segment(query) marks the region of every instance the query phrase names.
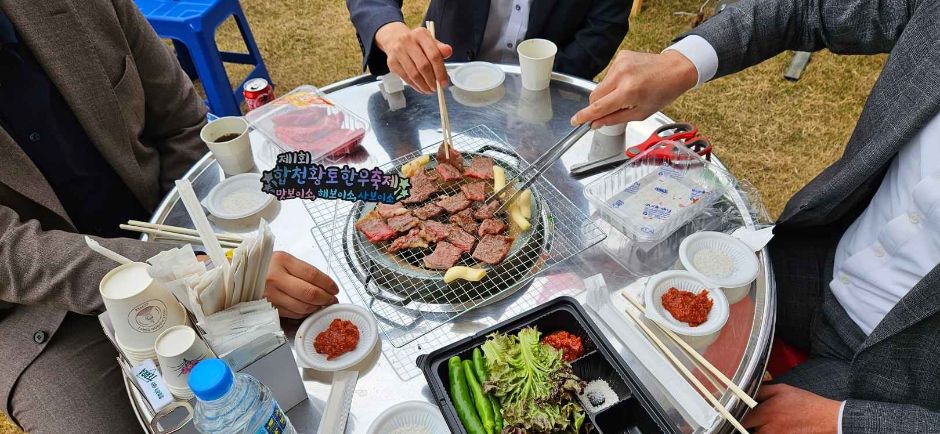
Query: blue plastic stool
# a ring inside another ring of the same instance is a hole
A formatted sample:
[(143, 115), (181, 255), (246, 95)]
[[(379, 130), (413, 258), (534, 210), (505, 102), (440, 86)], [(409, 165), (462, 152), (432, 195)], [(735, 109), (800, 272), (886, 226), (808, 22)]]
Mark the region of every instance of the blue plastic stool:
[[(252, 35), (246, 18), (238, 0), (134, 0), (159, 37), (172, 39), (182, 67), (192, 77), (194, 73), (202, 82), (210, 110), (220, 116), (241, 116), (240, 104), (243, 100), (242, 87), (245, 81), (260, 77), (271, 81), (268, 72)], [(228, 17), (234, 17), (249, 53), (220, 52), (215, 41), (215, 31)], [(252, 71), (234, 90), (224, 68), (224, 62), (254, 65)]]

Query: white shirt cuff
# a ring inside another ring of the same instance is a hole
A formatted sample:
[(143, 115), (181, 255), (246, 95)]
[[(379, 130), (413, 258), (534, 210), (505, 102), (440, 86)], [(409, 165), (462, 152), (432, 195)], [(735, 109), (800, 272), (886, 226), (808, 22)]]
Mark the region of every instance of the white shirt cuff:
[(840, 406), (838, 418), (838, 434), (843, 434), (842, 423), (844, 408), (846, 404), (846, 401), (842, 401), (841, 405)]
[(700, 36), (696, 35), (690, 35), (678, 41), (662, 51), (675, 50), (690, 60), (696, 68), (698, 76), (696, 87), (698, 87), (714, 77), (718, 68), (718, 58), (717, 53), (712, 45), (706, 40)]

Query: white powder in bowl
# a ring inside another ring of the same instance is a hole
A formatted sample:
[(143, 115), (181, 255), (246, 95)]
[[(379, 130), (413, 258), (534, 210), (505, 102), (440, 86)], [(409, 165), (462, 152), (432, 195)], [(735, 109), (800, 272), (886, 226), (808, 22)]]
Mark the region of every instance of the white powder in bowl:
[(237, 190), (221, 198), (219, 205), (222, 211), (228, 214), (234, 214), (241, 213), (247, 210), (256, 209), (261, 205), (266, 198), (264, 194), (258, 191), (244, 190)]
[(735, 269), (735, 263), (733, 258), (723, 251), (707, 249), (702, 249), (695, 253), (692, 259), (692, 262), (696, 270), (708, 277), (717, 278), (723, 278), (727, 277), (733, 273)]

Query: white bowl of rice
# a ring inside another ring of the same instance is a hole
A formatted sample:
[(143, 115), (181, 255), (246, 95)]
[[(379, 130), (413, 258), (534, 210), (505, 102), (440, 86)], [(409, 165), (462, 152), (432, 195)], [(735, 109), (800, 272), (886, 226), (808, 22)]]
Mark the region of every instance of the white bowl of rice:
[(731, 236), (720, 232), (702, 231), (686, 237), (680, 245), (679, 250), (680, 261), (684, 268), (710, 285), (721, 288), (730, 303), (733, 304), (741, 300), (748, 294), (751, 284), (758, 276), (760, 268), (757, 256), (746, 244)]

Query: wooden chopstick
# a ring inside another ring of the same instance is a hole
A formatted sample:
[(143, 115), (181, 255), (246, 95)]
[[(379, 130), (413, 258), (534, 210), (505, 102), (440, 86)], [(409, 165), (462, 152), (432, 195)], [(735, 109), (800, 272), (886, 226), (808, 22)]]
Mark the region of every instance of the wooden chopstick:
[(748, 432), (733, 415), (732, 416), (709, 391), (705, 387), (664, 344), (647, 325), (642, 322), (631, 310), (627, 309), (625, 311), (630, 317), (644, 332), (650, 340), (654, 342), (670, 361), (699, 391), (714, 407), (718, 412), (742, 434), (749, 434)]
[[(690, 346), (676, 334), (670, 330), (660, 326), (659, 328), (686, 352), (690, 356), (713, 375), (717, 378), (733, 393), (751, 408), (756, 407), (757, 402), (735, 384), (713, 365), (709, 362), (697, 351)], [(642, 313), (645, 314), (645, 308), (631, 296), (621, 291), (621, 295)]]
[[(188, 235), (198, 236), (198, 231), (193, 229), (161, 224), (157, 224), (134, 220), (129, 220), (128, 225), (151, 229), (157, 229), (169, 232), (173, 232)], [(219, 240), (230, 241), (230, 242), (239, 243), (244, 241), (244, 238), (238, 235), (230, 234), (221, 234), (217, 233), (216, 235)]]
[[(200, 237), (173, 232), (166, 231), (158, 229), (145, 228), (141, 227), (124, 224), (119, 224), (120, 229), (144, 233), (158, 237), (174, 240), (201, 243), (202, 241)], [(224, 241), (220, 240), (219, 243), (221, 247), (232, 248), (237, 248), (241, 244), (230, 241)]]
[[(442, 87), (439, 82), (436, 82), (436, 87), (443, 134), (443, 142), (445, 149), (445, 157), (448, 161), (450, 158), (450, 149), (452, 138), (445, 98)], [(425, 24), (432, 37), (435, 38), (435, 26), (433, 21), (426, 21)]]

